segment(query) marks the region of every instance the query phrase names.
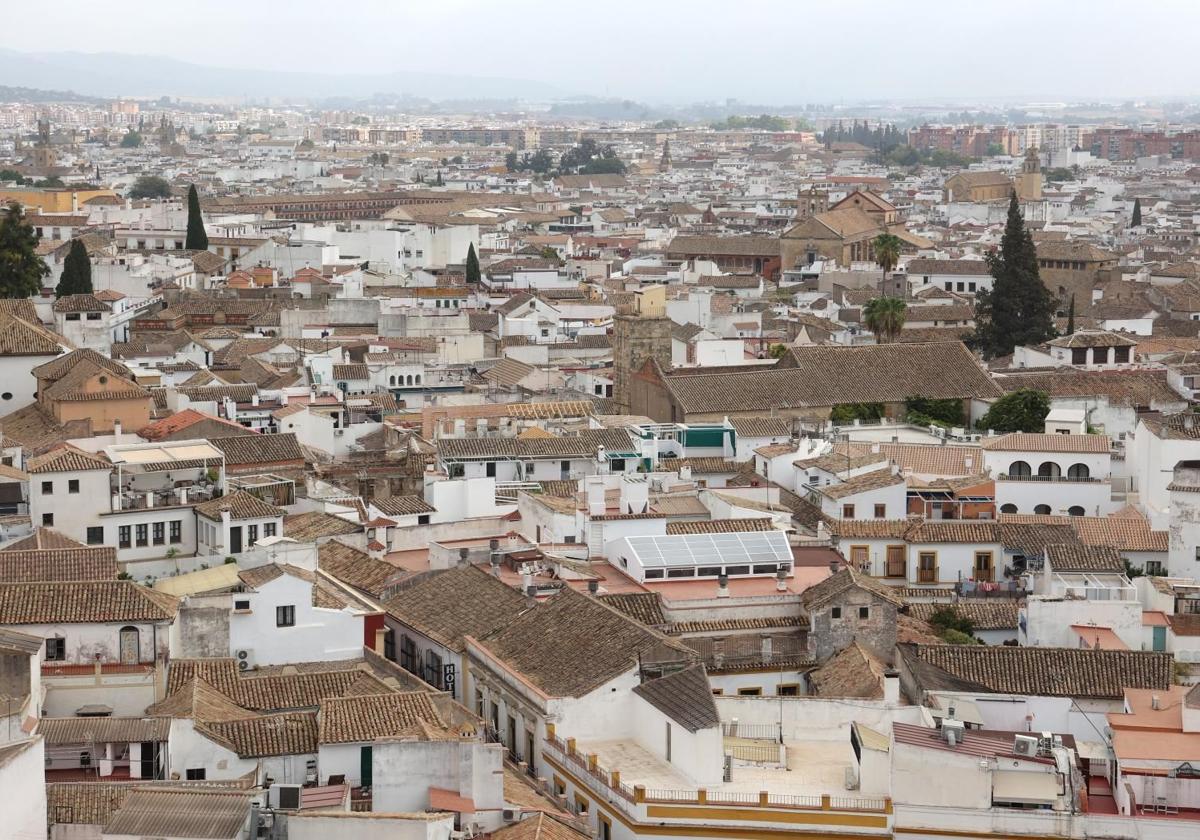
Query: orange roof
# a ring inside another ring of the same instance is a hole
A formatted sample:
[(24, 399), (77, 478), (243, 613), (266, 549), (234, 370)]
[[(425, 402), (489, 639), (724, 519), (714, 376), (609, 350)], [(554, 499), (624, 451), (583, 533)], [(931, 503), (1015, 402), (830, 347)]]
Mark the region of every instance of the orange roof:
[(191, 426), (198, 422), (209, 420), (224, 424), (245, 434), (246, 429), (239, 424), (203, 413), (191, 408), (187, 408), (174, 414), (155, 422), (140, 430), (139, 435), (149, 441), (157, 441)]
[(430, 807), (436, 810), (451, 811), (462, 813), (474, 813), (477, 809), (475, 804), (471, 798), (461, 796), (458, 792), (434, 787), (429, 788)]
[(1165, 613), (1161, 611), (1142, 611), (1142, 626), (1156, 627), (1160, 626), (1163, 627), (1168, 626), (1169, 622)]
[[(1182, 731), (1182, 712), (1186, 694), (1190, 687), (1184, 686), (1172, 686), (1165, 691), (1146, 689), (1125, 689), (1124, 696), (1129, 713), (1111, 713), (1107, 716), (1110, 725), (1113, 729), (1136, 730)], [(1157, 697), (1159, 709), (1152, 708)]]
[(1111, 628), (1086, 625), (1071, 625), (1071, 627), (1081, 638), (1085, 647), (1092, 649), (1115, 650), (1129, 650), (1128, 646), (1123, 642)]

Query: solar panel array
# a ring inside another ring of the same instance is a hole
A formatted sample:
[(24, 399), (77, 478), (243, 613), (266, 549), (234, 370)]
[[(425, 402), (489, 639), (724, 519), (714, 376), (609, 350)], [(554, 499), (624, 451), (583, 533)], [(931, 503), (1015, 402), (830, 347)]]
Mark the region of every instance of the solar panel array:
[(635, 536), (626, 538), (642, 568), (668, 568), (698, 566), (791, 563), (793, 558), (786, 535), (781, 531), (645, 536)]

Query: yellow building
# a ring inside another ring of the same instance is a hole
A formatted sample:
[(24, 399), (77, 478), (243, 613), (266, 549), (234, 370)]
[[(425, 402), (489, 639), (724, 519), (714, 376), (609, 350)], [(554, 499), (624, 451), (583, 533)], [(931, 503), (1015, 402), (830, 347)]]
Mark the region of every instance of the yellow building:
[(67, 213), (78, 212), (81, 206), (91, 199), (98, 197), (119, 198), (114, 191), (106, 189), (92, 190), (18, 188), (0, 188), (0, 204), (7, 205), (15, 201), (25, 209), (32, 212), (49, 213)]

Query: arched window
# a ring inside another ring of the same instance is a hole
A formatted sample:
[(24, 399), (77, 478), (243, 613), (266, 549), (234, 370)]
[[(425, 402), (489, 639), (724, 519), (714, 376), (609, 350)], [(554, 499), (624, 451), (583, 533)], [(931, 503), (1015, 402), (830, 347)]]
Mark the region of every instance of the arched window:
[(1043, 463), (1039, 466), (1038, 473), (1038, 477), (1059, 478), (1061, 475), (1061, 469), (1057, 463), (1048, 461)]
[(1048, 515), (1051, 513), (1051, 509), (1049, 505), (1043, 504), (1038, 504), (1034, 509), (1034, 513), (1040, 515)]
[(1008, 470), (1008, 475), (1017, 478), (1026, 478), (1032, 475), (1031, 465), (1024, 461), (1019, 460), (1011, 463)]
[(421, 385), (421, 374), (416, 374), (415, 379), (415, 384), (417, 385)]
[(1071, 516), (1085, 516), (1085, 509), (1081, 506), (1075, 505), (1077, 506), (1071, 506), (1068, 510), (1068, 514)]
[(395, 387), (396, 383), (396, 377), (395, 375), (391, 375), (389, 379), (390, 379), (390, 385)]
[(1014, 514), (1018, 512), (1017, 506), (1011, 503), (1007, 503), (1002, 505), (1000, 509), (1000, 513), (1010, 514)]
[(406, 378), (406, 383), (409, 387), (410, 386), (414, 384), (413, 375), (409, 374)]
[(120, 660), (122, 664), (138, 664), (140, 660), (140, 635), (138, 629), (133, 626), (124, 626), (119, 632)]
[(1071, 464), (1068, 470), (1068, 477), (1073, 480), (1086, 480), (1090, 478), (1090, 468), (1085, 464), (1081, 463)]

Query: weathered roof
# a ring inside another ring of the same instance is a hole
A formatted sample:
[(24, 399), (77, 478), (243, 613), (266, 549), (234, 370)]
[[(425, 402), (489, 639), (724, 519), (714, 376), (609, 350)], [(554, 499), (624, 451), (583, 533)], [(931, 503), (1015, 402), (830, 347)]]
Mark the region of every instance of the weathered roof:
[(170, 719), (153, 717), (42, 717), (38, 723), (38, 733), (44, 737), (48, 746), (83, 744), (90, 744), (94, 742), (123, 742), (166, 741), (169, 735)]
[(304, 455), (294, 434), (290, 433), (256, 434), (214, 438), (210, 442), (224, 453), (227, 466), (235, 466), (262, 463), (304, 462)]
[(81, 581), (116, 580), (120, 572), (116, 557), (116, 549), (110, 545), (57, 549), (0, 549), (0, 582), (16, 583), (20, 582)]
[(502, 662), (522, 675), (541, 691), (552, 697), (581, 697), (613, 678), (636, 667), (640, 654), (653, 650), (671, 651), (681, 660), (690, 659), (695, 655), (679, 643), (647, 628), (597, 599), (564, 588), (558, 594), (526, 611), (500, 629), (478, 641)]
[(483, 570), (471, 565), (464, 565), (415, 576), (401, 583), (395, 593), (385, 604), (389, 615), (451, 649), (459, 652), (465, 648), (463, 636), (483, 637), (501, 628), (529, 606), (528, 600), (513, 588)]
[(1064, 544), (1050, 544), (1045, 547), (1045, 558), (1055, 572), (1088, 572), (1121, 574), (1124, 570), (1123, 564), (1117, 549), (1109, 546), (1086, 545), (1077, 542)]
[(371, 500), (371, 504), (384, 514), (390, 517), (419, 515), (437, 512), (435, 508), (419, 496), (411, 495), (404, 496), (393, 496), (389, 498), (377, 498)]
[(104, 580), (100, 581), (67, 581), (0, 584), (0, 624), (60, 624), (73, 623), (160, 622), (174, 620), (178, 606), (178, 599), (128, 580)]
[(928, 623), (936, 611), (949, 608), (971, 622), (975, 630), (1017, 630), (1019, 602), (1016, 598), (963, 598), (952, 604), (915, 602), (909, 602), (908, 615)]
[(1108, 435), (1037, 433), (1015, 432), (995, 437), (984, 437), (981, 441), (981, 445), (985, 450), (1019, 452), (1026, 451), (1083, 454), (1108, 454), (1111, 450), (1111, 443)]
[(649, 627), (661, 627), (666, 625), (667, 621), (663, 613), (661, 595), (655, 592), (640, 592), (636, 593), (609, 593), (597, 596), (605, 603), (629, 617)]
[(804, 607), (811, 612), (853, 588), (862, 589), (877, 598), (898, 607), (905, 607), (905, 600), (898, 595), (893, 587), (887, 585), (868, 575), (862, 574), (850, 566), (845, 566), (836, 573), (806, 589), (801, 597)]
[(785, 408), (828, 407), (844, 403), (865, 402), (897, 403), (915, 395), (937, 398), (997, 397), (1003, 394), (961, 342), (929, 344), (904, 344), (792, 347), (774, 368), (760, 371), (672, 373), (665, 378), (666, 385), (687, 414), (735, 413)]
[(283, 509), (270, 504), (247, 490), (238, 490), (231, 494), (212, 499), (194, 506), (197, 513), (215, 521), (220, 521), (222, 512), (228, 511), (233, 520), (282, 517)]
[(68, 444), (64, 444), (46, 453), (29, 459), (26, 463), (26, 471), (31, 474), (100, 470), (110, 470), (114, 467), (111, 462), (101, 456), (86, 452)]
[[(972, 681), (998, 693), (1040, 696), (1059, 696), (1120, 699), (1126, 688), (1167, 689), (1173, 682), (1173, 654), (1140, 651), (970, 645), (905, 645), (900, 647), (904, 655), (933, 666), (954, 678)], [(926, 683), (925, 690), (942, 687)]]
[(668, 717), (692, 732), (716, 727), (721, 723), (703, 663), (697, 663), (688, 667), (661, 677), (643, 682), (633, 689), (634, 693)]
[(320, 707), (318, 741), (322, 744), (373, 742), (381, 738), (393, 737), (415, 729), (420, 732), (422, 723), (441, 728), (445, 725), (434, 706), (429, 693), (422, 691), (409, 691), (324, 699)]
[(41, 356), (46, 355), (55, 356), (63, 352), (62, 339), (37, 323), (31, 323), (4, 312), (0, 311), (0, 356)]
[(226, 746), (239, 756), (245, 758), (288, 755), (304, 755), (315, 754), (318, 750), (318, 733), (317, 714), (310, 712), (287, 712), (225, 721), (201, 721), (196, 724), (196, 731)]
[(232, 840), (241, 836), (242, 829), (249, 816), (251, 792), (190, 789), (186, 791), (146, 786), (132, 790), (104, 828), (104, 835), (144, 837), (182, 837), (209, 840)]

